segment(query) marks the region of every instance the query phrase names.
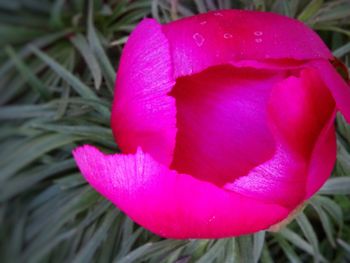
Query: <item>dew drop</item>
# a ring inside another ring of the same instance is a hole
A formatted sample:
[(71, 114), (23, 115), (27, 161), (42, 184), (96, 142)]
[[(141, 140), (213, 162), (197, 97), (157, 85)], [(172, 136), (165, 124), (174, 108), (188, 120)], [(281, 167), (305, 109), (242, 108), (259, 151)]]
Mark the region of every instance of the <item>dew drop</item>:
[(197, 45), (197, 46), (201, 47), (203, 44), (205, 40), (205, 39), (201, 34), (197, 33), (196, 32), (193, 36), (193, 38), (195, 42)]
[(254, 34), (256, 36), (262, 36), (263, 34), (263, 32), (261, 31), (255, 31)]
[(223, 16), (223, 14), (219, 12), (215, 12), (214, 15), (215, 16)]
[(261, 43), (262, 41), (262, 39), (260, 38), (256, 38), (255, 41), (257, 43)]
[(209, 220), (209, 223), (213, 222), (216, 218), (216, 216), (212, 216)]
[(225, 33), (224, 36), (225, 39), (229, 39), (233, 37), (233, 35), (229, 33)]
[(200, 25), (204, 25), (207, 24), (207, 21), (204, 21), (200, 22)]

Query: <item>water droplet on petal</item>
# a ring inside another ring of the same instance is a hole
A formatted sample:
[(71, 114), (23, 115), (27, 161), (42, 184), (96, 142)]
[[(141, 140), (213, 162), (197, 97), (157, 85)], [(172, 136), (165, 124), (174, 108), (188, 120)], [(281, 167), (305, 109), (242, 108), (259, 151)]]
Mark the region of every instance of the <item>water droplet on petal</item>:
[(209, 220), (209, 223), (213, 222), (216, 218), (216, 216), (212, 216)]
[(225, 39), (229, 39), (233, 37), (233, 35), (229, 33), (225, 33), (224, 36)]
[(203, 44), (205, 40), (205, 39), (201, 34), (197, 33), (196, 32), (193, 36), (193, 38), (195, 42), (197, 45), (197, 46), (201, 47)]
[(200, 25), (204, 25), (207, 24), (207, 21), (204, 21), (200, 22)]
[(257, 43), (261, 43), (262, 41), (262, 39), (260, 38), (256, 38), (255, 41)]
[(254, 34), (256, 36), (262, 36), (263, 34), (263, 32), (261, 31), (255, 31)]
[(214, 15), (215, 16), (223, 16), (223, 14), (219, 12), (215, 12)]

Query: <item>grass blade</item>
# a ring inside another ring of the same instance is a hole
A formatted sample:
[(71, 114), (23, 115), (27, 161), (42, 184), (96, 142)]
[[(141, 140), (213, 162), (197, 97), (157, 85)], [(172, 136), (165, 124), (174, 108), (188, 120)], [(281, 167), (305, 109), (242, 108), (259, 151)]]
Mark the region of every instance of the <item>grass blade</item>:
[(86, 63), (89, 68), (92, 75), (94, 79), (95, 88), (98, 90), (100, 88), (102, 81), (102, 75), (101, 70), (96, 58), (87, 41), (81, 34), (78, 34), (71, 38), (71, 40), (74, 45), (79, 51), (83, 57)]

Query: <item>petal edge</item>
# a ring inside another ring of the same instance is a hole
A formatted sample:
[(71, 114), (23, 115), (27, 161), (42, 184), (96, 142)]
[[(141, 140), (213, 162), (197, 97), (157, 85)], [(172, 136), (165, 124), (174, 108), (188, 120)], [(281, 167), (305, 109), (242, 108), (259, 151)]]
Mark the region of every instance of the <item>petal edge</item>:
[(74, 156), (81, 171), (88, 182), (99, 192), (106, 197), (138, 223), (153, 232), (168, 238), (220, 238), (250, 233), (265, 229), (285, 218), (289, 212), (286, 208), (273, 204), (262, 203), (256, 200), (219, 188), (212, 184), (198, 180), (188, 175), (177, 173), (158, 163), (150, 155), (143, 153), (140, 148), (135, 155), (105, 155), (95, 148), (90, 146), (78, 147), (74, 152)]
[(131, 34), (124, 48), (119, 67), (116, 83), (111, 119), (111, 124), (114, 136), (119, 146), (124, 153), (132, 153), (136, 152), (137, 147), (141, 147), (159, 161), (168, 165), (171, 161), (175, 143), (176, 129), (176, 111), (174, 98), (167, 95), (175, 84), (175, 80), (173, 74), (173, 68), (170, 54), (168, 41), (162, 32), (161, 25), (153, 19), (144, 19)]

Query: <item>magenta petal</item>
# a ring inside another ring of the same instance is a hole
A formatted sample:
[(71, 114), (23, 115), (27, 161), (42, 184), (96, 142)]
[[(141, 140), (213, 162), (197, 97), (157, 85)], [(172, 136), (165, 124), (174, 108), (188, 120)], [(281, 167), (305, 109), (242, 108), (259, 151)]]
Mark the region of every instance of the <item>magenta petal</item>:
[(272, 123), (275, 129), (277, 138), (292, 151), (308, 159), (313, 149), (315, 142), (324, 126), (334, 112), (335, 106), (334, 100), (328, 88), (322, 80), (321, 75), (315, 69), (307, 68), (300, 71), (300, 76), (293, 76), (286, 79), (280, 83), (273, 89), (270, 100), (269, 111)]
[(115, 136), (117, 143), (124, 153), (134, 153), (138, 147), (141, 147), (159, 161), (165, 164), (169, 164), (172, 158), (172, 154), (175, 142), (176, 130), (176, 116), (175, 102), (173, 98), (167, 95), (175, 83), (173, 76), (172, 63), (170, 58), (168, 41), (163, 34), (161, 29), (161, 25), (152, 19), (144, 19), (137, 27), (130, 36), (128, 41), (124, 49), (120, 62), (116, 85), (111, 119), (113, 132)]
[(254, 167), (270, 159), (275, 150), (275, 141), (268, 125), (267, 110), (267, 104), (273, 85), (282, 79), (286, 73), (282, 71), (260, 70), (249, 68), (238, 68), (228, 65), (211, 67), (199, 73), (184, 77), (178, 79), (171, 93), (176, 99), (178, 131), (174, 153), (174, 158), (171, 168), (181, 173), (189, 174), (199, 179), (211, 182), (221, 187), (228, 182), (233, 182), (235, 178), (246, 174)]
[(326, 59), (331, 59), (332, 55), (325, 45), (315, 32), (299, 21), (276, 14), (264, 12), (259, 12), (236, 10), (223, 10), (194, 16), (176, 21), (163, 26), (165, 34), (169, 40), (176, 76), (181, 76), (199, 72), (210, 66), (212, 66), (239, 60), (288, 59), (304, 60), (321, 58)]
[(250, 171), (248, 175), (238, 178), (231, 184), (227, 184), (225, 188), (262, 201), (274, 203), (282, 205), (291, 209), (301, 203), (305, 195), (305, 189), (307, 169), (307, 162), (292, 153), (282, 146), (279, 146), (275, 154), (272, 159), (266, 162)]
[(316, 69), (317, 69), (323, 81), (327, 86), (332, 94), (336, 102), (337, 107), (344, 116), (348, 123), (350, 120), (350, 86), (341, 76), (329, 62), (324, 60), (318, 60), (309, 62), (310, 65)]
[(84, 146), (74, 150), (74, 156), (81, 171), (87, 180), (95, 189), (106, 197), (138, 223), (153, 232), (168, 238), (217, 238), (233, 236), (250, 233), (265, 229), (286, 217), (290, 211), (278, 205), (260, 202), (252, 198), (221, 189), (210, 183), (199, 180), (185, 174), (179, 174), (158, 163), (149, 155), (144, 153), (139, 149), (135, 155), (105, 155), (95, 148), (90, 146)]
[[(330, 168), (334, 162), (335, 154), (332, 148), (335, 142), (334, 136), (329, 135), (328, 127), (326, 140), (323, 144), (323, 139), (316, 144), (317, 139), (323, 132), (324, 126), (334, 119), (335, 104), (333, 98), (315, 70), (311, 69), (306, 69), (301, 72), (299, 77), (292, 76), (284, 80), (273, 88), (269, 104), (270, 123), (275, 135), (277, 150), (274, 156), (268, 161), (252, 169), (248, 175), (238, 178), (231, 184), (227, 184), (225, 188), (268, 202), (277, 203), (292, 208), (304, 201), (307, 191), (311, 192), (320, 187), (330, 173)], [(316, 163), (321, 161), (325, 162), (321, 167)], [(316, 172), (321, 172), (318, 178)], [(325, 168), (324, 172), (319, 168)], [(329, 153), (324, 153), (329, 149)], [(309, 168), (311, 157), (311, 167)], [(327, 156), (331, 159), (326, 160)]]
[(334, 113), (327, 124), (323, 129), (316, 143), (313, 151), (308, 173), (306, 195), (306, 199), (310, 198), (316, 191), (318, 191), (330, 176), (336, 160), (336, 134), (334, 125), (335, 113)]

